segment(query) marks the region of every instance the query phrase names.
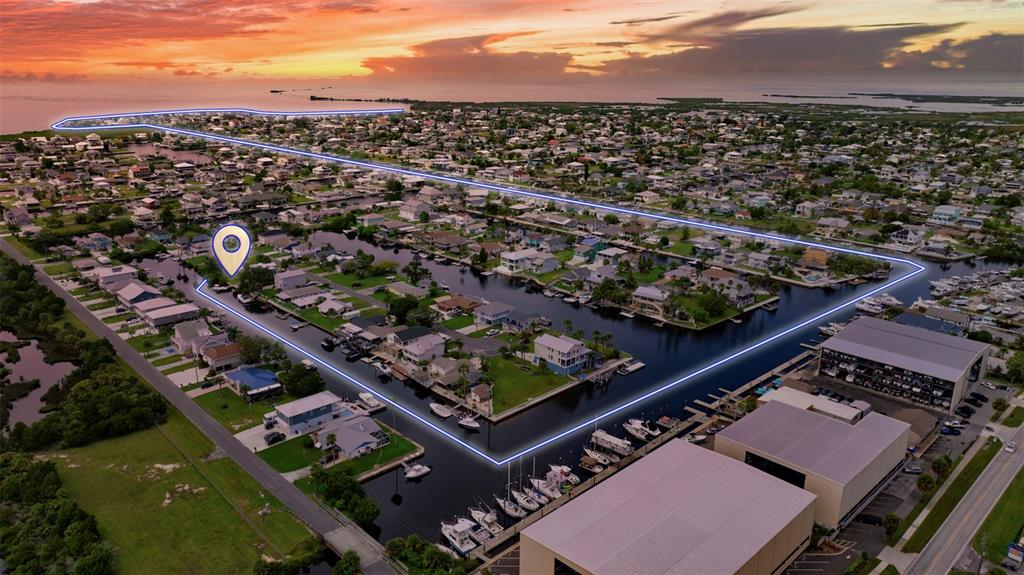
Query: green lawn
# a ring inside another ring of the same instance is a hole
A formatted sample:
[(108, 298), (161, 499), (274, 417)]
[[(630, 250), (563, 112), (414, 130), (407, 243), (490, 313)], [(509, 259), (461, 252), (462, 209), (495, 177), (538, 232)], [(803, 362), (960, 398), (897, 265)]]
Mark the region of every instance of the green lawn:
[(571, 379), (567, 376), (556, 374), (548, 370), (543, 371), (520, 360), (503, 358), (499, 356), (487, 359), (487, 373), (493, 382), (492, 402), (493, 412), (497, 414), (517, 406), (531, 399), (539, 396), (565, 384)]
[(668, 247), (665, 251), (679, 255), (689, 257), (693, 256), (694, 252), (694, 244), (689, 242), (677, 242)]
[(259, 457), (269, 464), (276, 471), (284, 473), (304, 468), (318, 461), (323, 455), (323, 451), (313, 446), (310, 436), (303, 435), (278, 444), (258, 452)]
[[(103, 538), (114, 546), (118, 573), (176, 574), (181, 573), (250, 573), (253, 565), (263, 554), (280, 559), (311, 539), (309, 532), (273, 497), (263, 492), (260, 486), (230, 459), (203, 460), (212, 450), (212, 444), (179, 413), (172, 411), (168, 422), (162, 426), (54, 454), (66, 491), (82, 508), (96, 516)], [(262, 518), (257, 512), (268, 503), (272, 513)]]
[(338, 327), (344, 324), (348, 321), (340, 316), (327, 316), (323, 314), (315, 307), (311, 307), (306, 309), (300, 310), (296, 313), (306, 321), (325, 330), (332, 332)]
[(898, 569), (892, 565), (888, 565), (881, 571), (881, 575), (900, 575)]
[(199, 362), (195, 360), (192, 360), (179, 365), (162, 370), (160, 371), (165, 375), (170, 375), (192, 369), (199, 365)]
[(638, 272), (634, 273), (634, 278), (641, 284), (651, 284), (660, 279), (665, 274), (665, 269), (659, 266), (655, 266), (645, 272)]
[(323, 277), (345, 287), (357, 289), (373, 288), (390, 282), (386, 276), (374, 276), (363, 278), (358, 278), (355, 274), (337, 272), (324, 275)]
[(61, 275), (73, 272), (74, 268), (70, 262), (65, 261), (45, 266), (41, 269), (49, 276), (54, 276)]
[(384, 308), (376, 307), (369, 307), (360, 310), (360, 317), (368, 317), (385, 314), (386, 310)]
[(151, 362), (154, 366), (158, 367), (178, 362), (182, 359), (182, 354), (173, 354), (155, 360)]
[(102, 301), (90, 304), (86, 306), (88, 310), (92, 311), (96, 311), (113, 307), (117, 304), (116, 300), (112, 299), (105, 299)]
[(961, 473), (954, 479), (941, 498), (937, 502), (902, 549), (906, 553), (919, 553), (925, 546), (946, 519), (956, 505), (973, 484), (994, 456), (1002, 447), (1002, 443), (996, 438), (992, 438), (966, 465)]
[[(1016, 475), (1005, 493), (1001, 497), (975, 536), (973, 543), (973, 548), (991, 561), (998, 564), (1002, 561), (1005, 556), (1008, 544), (1017, 539), (1024, 524), (1024, 469)], [(983, 549), (982, 539), (986, 540), (986, 544)]]
[(14, 247), (18, 251), (31, 260), (45, 259), (46, 255), (38, 252), (18, 238), (10, 236), (3, 238)]
[(386, 446), (370, 453), (338, 464), (341, 468), (348, 469), (353, 476), (358, 476), (379, 466), (386, 465), (415, 451), (417, 446), (400, 434), (384, 427), (391, 438), (391, 442)]
[(220, 389), (195, 397), (194, 401), (225, 427), (233, 432), (237, 432), (259, 424), (262, 420), (263, 415), (273, 410), (275, 404), (288, 402), (295, 398), (286, 395), (249, 404), (229, 388), (225, 386)]
[(1004, 420), (1001, 424), (1011, 427), (1019, 427), (1024, 421), (1024, 407), (1018, 406), (1014, 406), (1011, 412)]
[(103, 318), (103, 323), (111, 324), (121, 322), (129, 319), (135, 317), (135, 314), (131, 312), (125, 312), (127, 313), (118, 314), (110, 316)]
[(470, 337), (479, 338), (485, 337), (487, 332), (494, 328), (489, 326), (469, 334)]
[(457, 330), (473, 324), (475, 320), (473, 315), (459, 315), (443, 322), (442, 325), (450, 329)]
[(145, 352), (160, 349), (170, 345), (170, 338), (162, 334), (154, 334), (152, 335), (140, 335), (126, 340), (133, 349), (140, 352)]
[(537, 280), (545, 285), (557, 281), (561, 277), (565, 270), (561, 269), (557, 269), (552, 271), (541, 274), (535, 276)]

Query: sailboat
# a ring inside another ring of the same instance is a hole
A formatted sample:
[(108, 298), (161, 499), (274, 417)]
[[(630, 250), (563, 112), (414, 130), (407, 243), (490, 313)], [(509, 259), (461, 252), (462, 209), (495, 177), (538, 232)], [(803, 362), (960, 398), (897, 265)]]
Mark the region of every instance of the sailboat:
[(533, 487), (551, 499), (556, 499), (562, 496), (562, 494), (558, 486), (553, 486), (547, 481), (536, 478), (531, 478), (531, 482)]
[(527, 510), (534, 511), (540, 508), (540, 504), (530, 496), (516, 489), (512, 489), (510, 492), (514, 500), (522, 507)]
[(512, 518), (521, 518), (526, 516), (524, 509), (514, 502), (497, 496), (495, 494), (495, 500), (501, 510)]
[(551, 501), (546, 496), (531, 487), (527, 486), (522, 486), (522, 491), (531, 497), (541, 505), (546, 505)]
[(598, 451), (585, 447), (584, 446), (583, 451), (587, 457), (590, 457), (598, 463), (606, 466), (612, 463), (612, 459), (607, 455)]

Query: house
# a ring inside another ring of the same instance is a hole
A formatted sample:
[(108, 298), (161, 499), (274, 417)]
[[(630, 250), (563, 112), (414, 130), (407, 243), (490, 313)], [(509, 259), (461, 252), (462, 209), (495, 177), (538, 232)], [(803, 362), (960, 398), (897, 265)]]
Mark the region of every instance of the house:
[(375, 420), (365, 415), (360, 414), (349, 417), (344, 417), (327, 421), (321, 428), (311, 433), (310, 437), (313, 441), (315, 447), (324, 450), (332, 449), (336, 450), (346, 458), (351, 459), (370, 453), (385, 446), (390, 443), (390, 435), (385, 432)]
[(650, 191), (644, 191), (639, 193), (634, 196), (636, 202), (647, 205), (652, 204), (658, 202), (661, 198), (660, 194)]
[(578, 372), (585, 368), (589, 361), (591, 351), (581, 342), (566, 335), (554, 336), (545, 332), (534, 341), (534, 362), (538, 364), (542, 361), (546, 363), (551, 370), (559, 374), (570, 375)]
[(344, 417), (352, 417), (355, 413), (341, 398), (329, 391), (323, 391), (318, 393), (283, 404), (275, 405), (275, 416), (291, 436), (318, 430), (332, 420)]
[(305, 271), (300, 269), (290, 270), (280, 272), (275, 274), (274, 279), (274, 285), (277, 290), (282, 291), (291, 290), (303, 286), (307, 283), (307, 275)]
[(638, 310), (645, 313), (657, 315), (662, 315), (667, 298), (667, 294), (658, 287), (651, 285), (640, 285), (633, 291), (631, 302), (633, 307)]
[(804, 250), (800, 261), (801, 265), (809, 268), (821, 270), (827, 269), (829, 258), (830, 257), (829, 252), (823, 249), (809, 247)]
[(391, 342), (401, 353), (404, 358), (414, 363), (427, 362), (443, 356), (445, 340), (438, 334), (425, 327), (419, 326), (405, 329), (391, 334)]
[(907, 251), (911, 251), (920, 247), (924, 239), (924, 235), (908, 227), (902, 227), (889, 235), (889, 243), (893, 246)]
[(827, 217), (817, 219), (815, 234), (826, 237), (832, 237), (844, 234), (850, 229), (850, 222), (843, 218)]
[(386, 219), (382, 214), (376, 213), (369, 213), (358, 216), (357, 220), (360, 226), (368, 227), (382, 225)]
[(99, 232), (94, 232), (82, 237), (76, 237), (74, 240), (78, 248), (83, 251), (96, 252), (109, 252), (113, 247), (113, 242), (111, 238)]
[(478, 307), (474, 311), (476, 318), (476, 322), (480, 324), (487, 324), (491, 325), (498, 324), (502, 324), (506, 322), (510, 313), (514, 310), (513, 306), (500, 302), (491, 302)]
[(610, 247), (602, 250), (597, 253), (597, 258), (601, 259), (606, 265), (616, 265), (620, 257), (628, 254), (628, 251), (617, 247)]
[(140, 318), (154, 328), (173, 324), (198, 317), (200, 309), (192, 303), (184, 303), (169, 306), (147, 311), (139, 311)]
[(33, 222), (28, 209), (23, 206), (17, 206), (7, 209), (4, 213), (4, 223), (8, 225), (23, 226), (27, 226), (32, 225)]
[(155, 288), (135, 279), (131, 279), (123, 287), (116, 292), (116, 297), (121, 304), (127, 307), (131, 307), (144, 301), (161, 297), (162, 293)]
[(521, 250), (504, 252), (501, 255), (501, 266), (497, 271), (509, 274), (530, 273), (541, 274), (553, 271), (558, 268), (558, 260), (549, 253), (542, 252), (533, 248), (529, 248)]
[(492, 408), (491, 402), (492, 396), (492, 388), (490, 384), (484, 383), (480, 383), (471, 387), (466, 397), (466, 402), (469, 407), (487, 415), (491, 414)]
[(399, 209), (399, 217), (405, 220), (413, 222), (419, 221), (421, 214), (426, 213), (428, 217), (432, 216), (434, 212), (433, 206), (424, 202), (416, 200), (407, 200)]
[(442, 316), (445, 320), (450, 319), (459, 315), (470, 313), (483, 304), (479, 301), (460, 294), (455, 294), (445, 299), (437, 301), (433, 306)]
[(283, 389), (273, 372), (265, 369), (253, 367), (245, 367), (224, 373), (225, 380), (236, 393), (247, 397), (264, 396), (279, 392)]
[(589, 261), (593, 261), (597, 254), (606, 247), (605, 243), (600, 239), (596, 237), (590, 236), (579, 241), (574, 248), (574, 255)]
[(935, 208), (930, 215), (927, 221), (929, 224), (937, 226), (951, 226), (955, 225), (961, 220), (962, 214), (960, 208), (952, 205), (940, 205)]
[(226, 332), (216, 332), (203, 320), (198, 320), (179, 323), (175, 325), (171, 339), (172, 345), (178, 353), (186, 357), (194, 357), (200, 355), (204, 349), (228, 343), (228, 336)]
[(99, 268), (93, 273), (99, 287), (113, 293), (117, 291), (126, 285), (132, 280), (137, 279), (137, 270), (130, 266), (121, 265), (117, 266)]
[(202, 350), (201, 356), (212, 372), (233, 368), (241, 364), (241, 349), (239, 344), (233, 342), (220, 345), (209, 346)]
[(818, 209), (818, 204), (810, 201), (804, 201), (797, 205), (795, 209), (795, 213), (798, 217), (810, 219), (817, 215)]

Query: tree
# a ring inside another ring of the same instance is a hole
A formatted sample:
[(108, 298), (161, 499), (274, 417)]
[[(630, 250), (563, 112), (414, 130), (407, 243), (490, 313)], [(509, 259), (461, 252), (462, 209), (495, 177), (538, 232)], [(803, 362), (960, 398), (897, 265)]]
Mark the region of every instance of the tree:
[(304, 397), (323, 390), (325, 388), (325, 384), (317, 369), (310, 369), (301, 364), (293, 364), (290, 368), (281, 373), (280, 380), (286, 392), (290, 395), (297, 397)]
[(666, 236), (661, 236), (659, 240), (659, 245), (662, 249), (667, 248), (670, 242), (669, 238)]
[(360, 572), (361, 566), (359, 556), (353, 550), (349, 550), (343, 553), (332, 569), (332, 575), (355, 575)]
[(887, 537), (893, 537), (899, 528), (903, 520), (895, 513), (887, 513), (883, 519), (883, 524)]
[(603, 219), (605, 223), (611, 225), (617, 225), (620, 221), (617, 215), (613, 214), (606, 214)]
[(936, 486), (936, 482), (934, 478), (930, 475), (926, 474), (921, 474), (918, 478), (916, 483), (917, 487), (922, 493), (927, 494), (931, 492)]
[(424, 266), (419, 260), (411, 260), (402, 270), (403, 274), (405, 274), (413, 285), (417, 285), (424, 280), (430, 278), (432, 274), (429, 269)]
[(931, 467), (933, 472), (940, 478), (946, 478), (951, 471), (953, 466), (953, 462), (949, 456), (944, 454), (933, 461)]
[(414, 296), (406, 295), (399, 298), (392, 298), (388, 305), (389, 314), (395, 318), (396, 324), (407, 324), (409, 313), (418, 308), (419, 302)]
[(1016, 351), (1012, 357), (1006, 362), (1006, 374), (1009, 380), (1015, 384), (1024, 384), (1024, 351)]
[(248, 295), (260, 292), (265, 286), (273, 284), (274, 280), (274, 272), (265, 268), (247, 267), (238, 274), (238, 283), (237, 292)]
[(1003, 398), (998, 398), (993, 401), (993, 409), (997, 412), (1003, 412), (1009, 407), (1009, 403)]
[(430, 219), (430, 214), (426, 211), (421, 211), (418, 216), (418, 220), (422, 223), (428, 223)]

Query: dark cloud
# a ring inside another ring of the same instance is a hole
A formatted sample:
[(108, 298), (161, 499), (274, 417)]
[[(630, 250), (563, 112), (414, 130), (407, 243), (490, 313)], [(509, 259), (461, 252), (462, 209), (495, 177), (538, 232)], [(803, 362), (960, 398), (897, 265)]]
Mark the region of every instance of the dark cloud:
[(86, 75), (80, 74), (58, 74), (50, 73), (39, 75), (32, 73), (15, 73), (8, 70), (5, 70), (0, 73), (0, 82), (34, 82), (57, 83), (69, 83), (85, 81), (89, 79)]
[(890, 61), (893, 68), (912, 70), (924, 70), (947, 69), (1021, 74), (1024, 69), (1024, 34), (1011, 35), (999, 34), (991, 34), (980, 37), (957, 42), (947, 39), (927, 50), (917, 51), (903, 51), (894, 54)]
[(615, 25), (635, 26), (647, 23), (652, 23), (676, 19), (680, 17), (679, 14), (670, 14), (665, 16), (615, 21), (611, 21), (610, 24)]
[(443, 39), (412, 46), (413, 56), (380, 57), (368, 58), (361, 64), (372, 71), (374, 77), (386, 77), (408, 80), (468, 78), (491, 81), (532, 79), (558, 77), (565, 74), (572, 61), (572, 54), (557, 52), (500, 52), (492, 50), (492, 46), (513, 37), (532, 34), (532, 32), (486, 35)]
[(858, 29), (882, 28), (895, 27), (903, 27), (923, 25), (923, 22), (898, 22), (894, 23), (883, 23), (854, 26), (851, 28)]
[(757, 10), (736, 10), (724, 12), (701, 18), (680, 23), (658, 32), (645, 35), (644, 38), (649, 41), (688, 41), (698, 36), (711, 35), (731, 30), (744, 24), (771, 17), (800, 11), (804, 8), (797, 6), (786, 6), (788, 7), (768, 8)]
[(594, 45), (604, 47), (616, 47), (620, 48), (638, 44), (637, 42), (627, 41), (607, 41), (605, 42), (596, 42)]

